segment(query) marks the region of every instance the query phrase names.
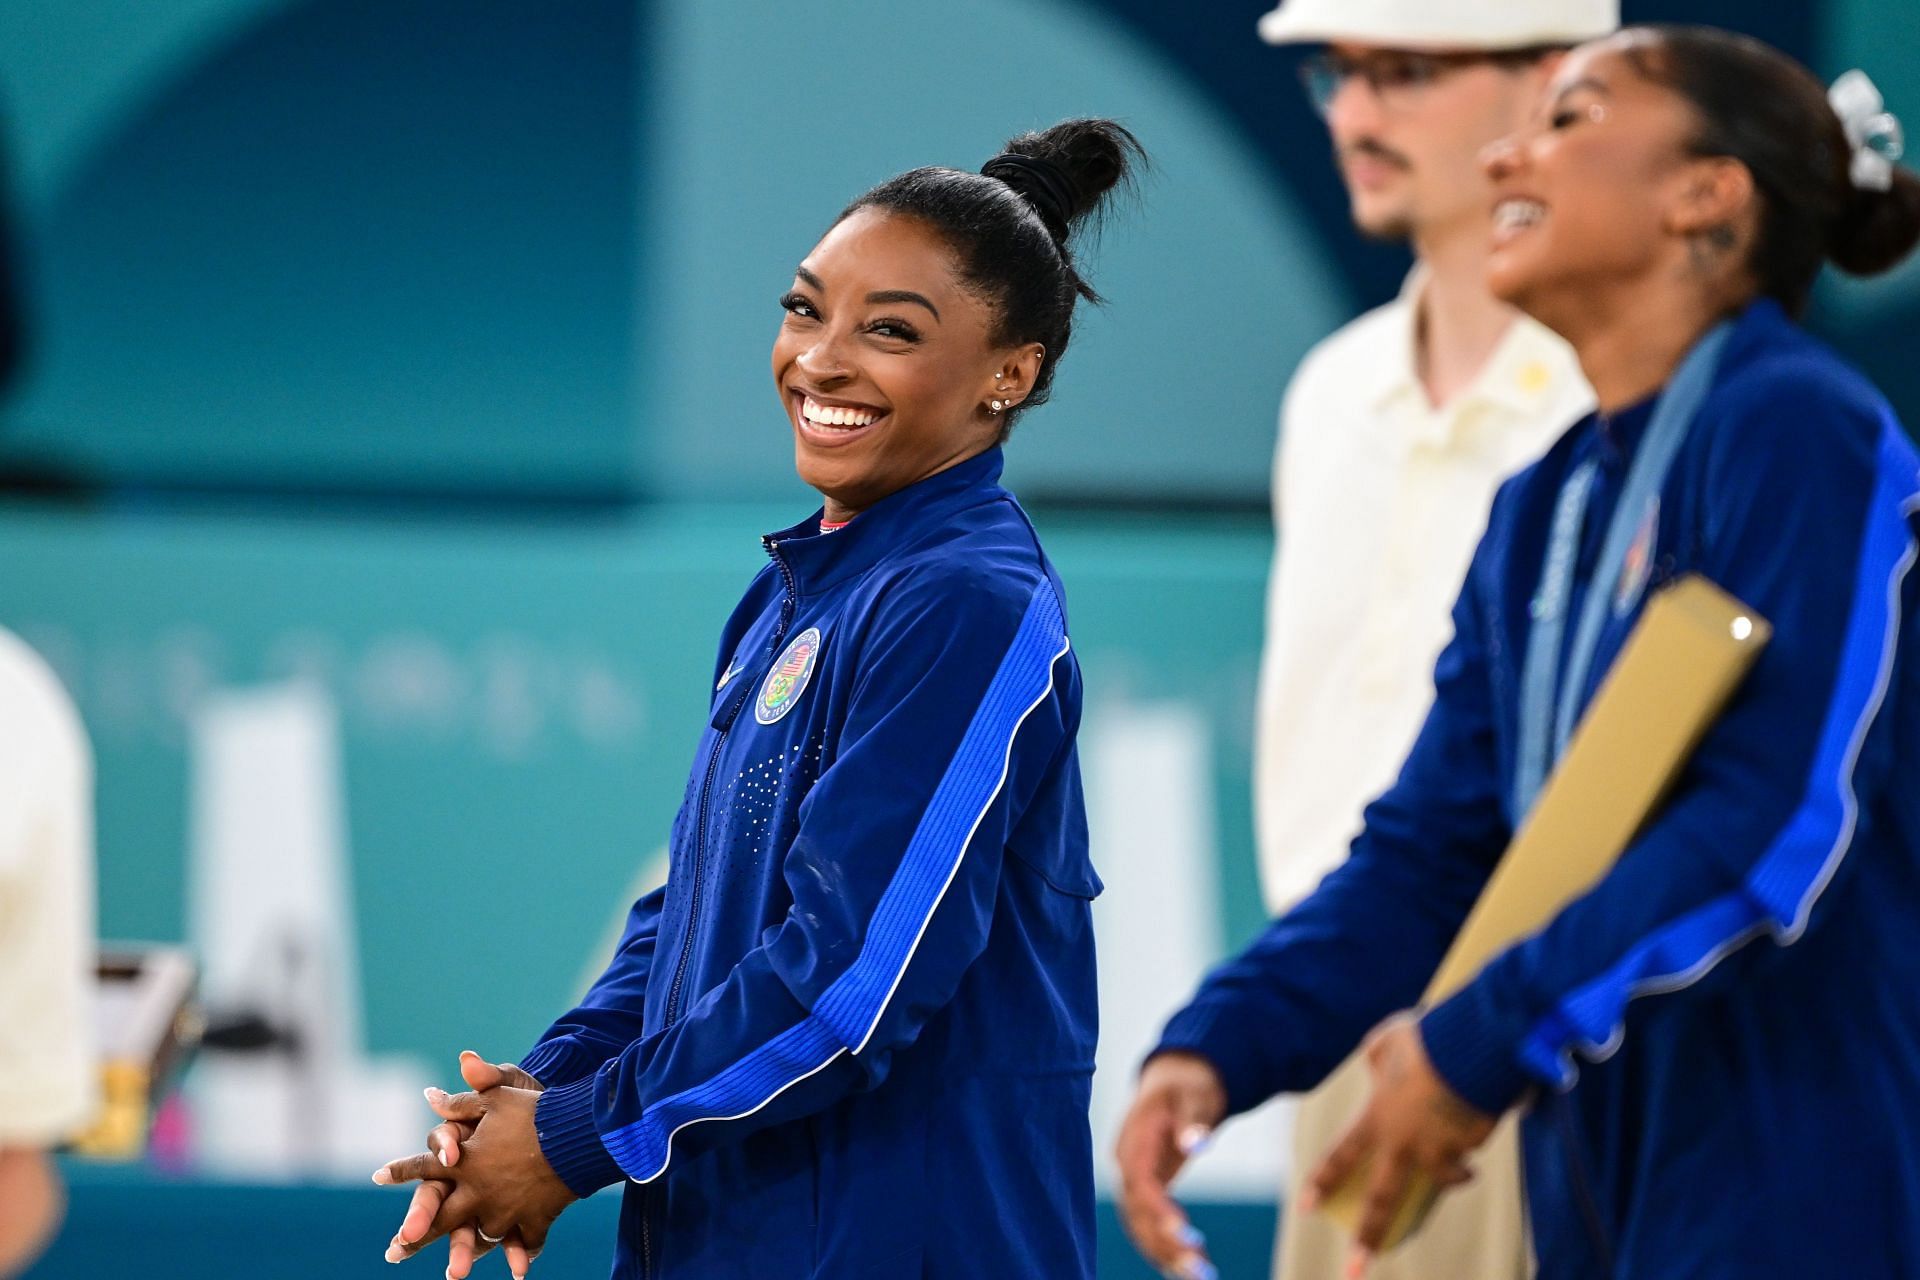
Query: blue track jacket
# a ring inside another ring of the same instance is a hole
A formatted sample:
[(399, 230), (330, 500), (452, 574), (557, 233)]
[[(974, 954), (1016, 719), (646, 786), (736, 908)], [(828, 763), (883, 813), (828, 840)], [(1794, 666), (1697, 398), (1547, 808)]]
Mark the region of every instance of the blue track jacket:
[[(1896, 1279), (1920, 1275), (1920, 651), (1912, 616), (1920, 460), (1878, 392), (1765, 301), (1740, 315), (1715, 379), (1646, 525), (1639, 572), (1622, 575), (1586, 693), (1590, 698), (1653, 589), (1678, 574), (1702, 572), (1772, 620), (1775, 637), (1663, 807), (1601, 884), (1423, 1018), (1422, 1035), (1438, 1071), (1464, 1099), (1492, 1114), (1539, 1094), (1523, 1125), (1526, 1177), (1542, 1280)], [(1235, 1111), (1318, 1083), (1383, 1015), (1414, 1003), (1509, 840), (1519, 677), (1553, 509), (1564, 478), (1587, 457), (1601, 460), (1575, 583), (1590, 575), (1631, 454), (1653, 411), (1646, 404), (1603, 421), (1590, 417), (1500, 492), (1455, 612), (1456, 636), (1436, 666), (1437, 701), (1395, 785), (1371, 807), (1347, 863), (1208, 981), (1166, 1030), (1161, 1048), (1197, 1051), (1219, 1067)]]
[(1000, 485), (998, 448), (888, 497), (837, 532), (820, 533), (817, 516), (763, 540), (771, 558), (727, 623), (714, 667), (711, 712), (672, 834), (668, 884), (635, 905), (614, 960), (580, 1005), (556, 1022), (521, 1065), (548, 1087), (537, 1107), (540, 1142), (555, 1171), (580, 1195), (628, 1178), (614, 1276), (752, 1280), (1013, 1276), (1092, 1278), (1094, 1229), (1089, 1101), (1097, 1016), (1091, 901), (1101, 888), (1091, 866), (1075, 748), (1082, 691), (1057, 580), (1024, 513)]

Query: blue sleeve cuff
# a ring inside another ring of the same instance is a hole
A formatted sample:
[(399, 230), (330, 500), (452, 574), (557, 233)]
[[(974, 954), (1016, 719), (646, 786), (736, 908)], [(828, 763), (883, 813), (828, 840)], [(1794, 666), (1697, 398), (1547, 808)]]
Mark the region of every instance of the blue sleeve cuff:
[(1472, 1107), (1490, 1116), (1499, 1116), (1518, 1103), (1535, 1081), (1521, 1063), (1521, 1030), (1508, 1026), (1486, 1008), (1486, 997), (1477, 981), (1426, 1013), (1418, 1025), (1430, 1062), (1449, 1088)]
[(548, 1089), (571, 1084), (595, 1074), (601, 1065), (615, 1055), (606, 1053), (603, 1046), (582, 1042), (572, 1036), (563, 1035), (539, 1043), (520, 1060), (519, 1067)]
[(1264, 1073), (1248, 1047), (1249, 1037), (1236, 1033), (1237, 1017), (1227, 1010), (1196, 1002), (1177, 1013), (1168, 1023), (1158, 1044), (1147, 1059), (1169, 1052), (1187, 1052), (1206, 1059), (1218, 1073), (1227, 1096), (1228, 1115), (1236, 1115), (1261, 1105), (1276, 1092), (1265, 1085)]
[(584, 1198), (625, 1176), (603, 1144), (594, 1122), (594, 1095), (598, 1077), (590, 1076), (577, 1082), (544, 1091), (536, 1106), (535, 1125), (542, 1152), (553, 1170), (577, 1197)]

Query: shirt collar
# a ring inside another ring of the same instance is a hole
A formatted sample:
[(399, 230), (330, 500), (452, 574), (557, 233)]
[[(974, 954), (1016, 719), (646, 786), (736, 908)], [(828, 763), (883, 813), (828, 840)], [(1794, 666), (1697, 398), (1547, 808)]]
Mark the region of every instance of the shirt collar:
[(1425, 408), (1425, 391), (1417, 376), (1417, 320), (1420, 294), (1427, 276), (1424, 267), (1417, 264), (1404, 280), (1401, 289), (1388, 311), (1389, 322), (1381, 354), (1382, 377), (1373, 403), (1373, 409), (1383, 410), (1402, 397), (1413, 397)]
[(1549, 409), (1570, 378), (1579, 374), (1569, 348), (1546, 328), (1525, 315), (1517, 315), (1474, 380), (1442, 409), (1434, 410), (1418, 377), (1417, 331), (1420, 300), (1427, 280), (1426, 268), (1417, 264), (1407, 277), (1391, 309), (1392, 324), (1383, 357), (1391, 356), (1373, 406), (1382, 411), (1406, 396), (1424, 411), (1441, 415), (1451, 424), (1457, 422), (1462, 411), (1476, 404), (1489, 405), (1519, 416), (1536, 417)]
[(1005, 494), (998, 484), (1004, 464), (1003, 450), (997, 445), (884, 498), (837, 531), (822, 534), (819, 529), (820, 510), (788, 528), (763, 535), (763, 545), (792, 575), (797, 592), (804, 597), (867, 570), (888, 554), (947, 521), (957, 512)]

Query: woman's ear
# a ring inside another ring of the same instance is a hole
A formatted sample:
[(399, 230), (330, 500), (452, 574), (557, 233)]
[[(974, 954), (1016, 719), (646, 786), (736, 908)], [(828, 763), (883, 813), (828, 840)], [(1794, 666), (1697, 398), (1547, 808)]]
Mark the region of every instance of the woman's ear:
[(1752, 219), (1755, 209), (1756, 188), (1751, 172), (1744, 163), (1729, 157), (1706, 157), (1690, 161), (1682, 178), (1678, 198), (1668, 211), (1668, 227), (1674, 234), (1690, 237), (1711, 233), (1720, 228), (1739, 228)]
[(1045, 357), (1045, 347), (1038, 343), (1030, 343), (1001, 352), (1002, 357), (995, 370), (987, 397), (990, 402), (999, 401), (1003, 410), (1016, 407), (1031, 394)]

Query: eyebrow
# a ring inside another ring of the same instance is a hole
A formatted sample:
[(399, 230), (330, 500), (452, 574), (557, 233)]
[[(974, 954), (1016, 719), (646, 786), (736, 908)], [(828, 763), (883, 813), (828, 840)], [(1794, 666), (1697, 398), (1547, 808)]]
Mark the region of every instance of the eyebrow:
[(938, 310), (930, 300), (916, 292), (905, 290), (884, 290), (869, 293), (866, 299), (869, 304), (902, 303), (920, 305), (929, 311), (936, 320), (940, 318)]
[[(941, 318), (938, 309), (925, 295), (909, 290), (882, 290), (869, 293), (866, 297), (867, 304), (905, 303), (922, 306), (933, 315), (936, 320)], [(797, 266), (794, 275), (805, 284), (823, 293), (828, 291), (819, 277), (804, 266)]]

